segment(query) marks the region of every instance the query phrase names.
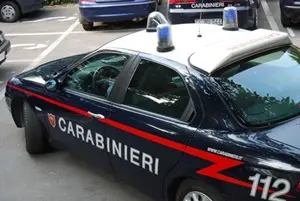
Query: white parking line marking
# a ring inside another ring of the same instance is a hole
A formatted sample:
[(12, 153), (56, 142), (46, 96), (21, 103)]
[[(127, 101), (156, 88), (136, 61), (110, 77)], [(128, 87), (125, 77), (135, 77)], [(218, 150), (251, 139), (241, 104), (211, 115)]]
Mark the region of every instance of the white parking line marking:
[(276, 31), (279, 31), (279, 28), (275, 20), (269, 7), (266, 1), (267, 0), (261, 0), (261, 4), (266, 16), (269, 23), (272, 29)]
[[(4, 35), (8, 37), (17, 36), (38, 36), (53, 35), (60, 35), (64, 33), (64, 32), (42, 32), (38, 33), (9, 33)], [(74, 31), (69, 34), (85, 34), (90, 33), (92, 32), (80, 31)]]
[(13, 44), (12, 43), (11, 48), (20, 47), (33, 46), (36, 44)]
[[(76, 20), (59, 38), (55, 41), (44, 51), (26, 68), (22, 71), (24, 72), (33, 68), (39, 64), (43, 59), (59, 45), (75, 28), (79, 23), (79, 20)], [(1, 96), (0, 98), (1, 100)]]
[(35, 49), (39, 49), (47, 47), (47, 45), (45, 44), (14, 44), (10, 47), (14, 48), (19, 47), (26, 47), (23, 49), (30, 50)]
[(286, 28), (288, 32), (291, 37), (295, 37), (295, 33), (294, 32), (292, 29), (288, 27), (289, 28)]
[(64, 33), (62, 32), (46, 32), (42, 33), (9, 33), (4, 35), (9, 37), (10, 36), (36, 36), (51, 35), (60, 35)]
[[(30, 65), (21, 72), (23, 72), (27, 71), (35, 67), (50, 53), (68, 36), (76, 27), (79, 23), (79, 20), (77, 20), (58, 38), (46, 49), (34, 60), (29, 64)], [(2, 100), (4, 98), (5, 94), (5, 87), (0, 93), (0, 100)]]
[(0, 81), (0, 84), (4, 83), (4, 81)]
[(50, 17), (36, 20), (26, 21), (21, 22), (24, 23), (32, 23), (43, 22), (53, 20), (61, 19), (65, 19), (67, 17), (65, 16), (58, 16), (56, 17)]
[(18, 60), (6, 60), (5, 63), (20, 63), (25, 62), (23, 63), (27, 62), (31, 62), (34, 60), (32, 59), (22, 59)]
[(66, 21), (75, 20), (77, 18), (75, 17), (69, 17), (65, 19), (61, 19), (57, 21)]
[(45, 44), (37, 44), (32, 47), (23, 48), (28, 50), (39, 49), (45, 48), (48, 46)]

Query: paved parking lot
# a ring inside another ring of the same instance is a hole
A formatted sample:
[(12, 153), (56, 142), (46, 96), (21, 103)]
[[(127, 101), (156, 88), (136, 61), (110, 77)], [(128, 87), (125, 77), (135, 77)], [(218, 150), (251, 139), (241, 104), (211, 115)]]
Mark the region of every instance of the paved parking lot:
[[(105, 43), (117, 37), (134, 32), (143, 28), (146, 24), (140, 23), (115, 24), (104, 27), (100, 27), (92, 32), (85, 32), (78, 22), (78, 9), (75, 7), (67, 7), (69, 8), (48, 9), (26, 16), (19, 22), (12, 24), (8, 24), (0, 23), (1, 28), (12, 43), (12, 48), (7, 60), (0, 68), (0, 126), (2, 130), (0, 137), (0, 201), (14, 201), (18, 200), (31, 201), (41, 200), (46, 201), (60, 200), (67, 201), (102, 200), (100, 201), (119, 200), (142, 201), (152, 200), (123, 183), (114, 180), (111, 175), (105, 173), (89, 165), (67, 153), (58, 152), (43, 156), (35, 157), (31, 157), (25, 152), (23, 130), (16, 128), (6, 108), (3, 97), (5, 84), (8, 78), (27, 69), (34, 67), (35, 65), (66, 56), (93, 50)], [(262, 0), (262, 5), (259, 15), (260, 16), (259, 27), (270, 29), (279, 30), (287, 32), (296, 44), (300, 44), (300, 29), (296, 27), (286, 29), (281, 26), (278, 0)]]

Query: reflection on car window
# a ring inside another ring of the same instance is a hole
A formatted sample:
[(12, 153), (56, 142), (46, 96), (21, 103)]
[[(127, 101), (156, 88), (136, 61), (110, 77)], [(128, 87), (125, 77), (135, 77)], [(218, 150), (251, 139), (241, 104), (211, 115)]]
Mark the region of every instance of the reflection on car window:
[(64, 87), (78, 91), (84, 92), (107, 98), (109, 95), (116, 79), (122, 70), (125, 64), (129, 57), (125, 55), (113, 53), (103, 53), (92, 57), (84, 62), (76, 68), (69, 73), (68, 73), (64, 82)]
[(300, 92), (299, 88), (300, 84), (300, 51), (295, 47), (289, 47), (267, 53), (258, 57), (243, 62), (221, 72), (218, 76), (214, 78), (223, 90), (225, 96), (233, 106), (240, 116), (247, 122), (253, 125), (257, 125), (270, 124), (290, 118), (300, 113)]
[(187, 106), (189, 101), (189, 95), (184, 83), (184, 82), (178, 73), (166, 67), (156, 63), (150, 61), (142, 60), (137, 69), (127, 90), (123, 104), (124, 104), (155, 113), (175, 118), (180, 118)]

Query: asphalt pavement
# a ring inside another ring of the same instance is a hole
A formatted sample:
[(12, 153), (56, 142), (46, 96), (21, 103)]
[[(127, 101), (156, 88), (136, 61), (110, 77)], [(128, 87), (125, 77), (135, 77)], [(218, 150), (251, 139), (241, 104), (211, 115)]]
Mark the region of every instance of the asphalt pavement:
[[(1, 65), (0, 70), (0, 191), (0, 201), (86, 201), (113, 201), (118, 200), (127, 201), (146, 201), (151, 199), (126, 184), (116, 180), (110, 175), (65, 152), (57, 152), (43, 156), (31, 157), (25, 151), (23, 129), (16, 128), (6, 107), (4, 99), (4, 90), (6, 81), (11, 77), (44, 62), (71, 55), (91, 51), (116, 38), (145, 28), (145, 23), (136, 23), (132, 22), (112, 24), (97, 27), (95, 31), (87, 32), (83, 30), (78, 21), (78, 8), (74, 6), (69, 6), (65, 8), (45, 9), (25, 16), (18, 22), (12, 24), (0, 23), (0, 28), (12, 42), (12, 48), (5, 63)], [(280, 14), (278, 0), (262, 0), (262, 5), (259, 11), (259, 27), (287, 32), (296, 45), (300, 45), (300, 28), (296, 26), (288, 29), (282, 27), (280, 23)]]

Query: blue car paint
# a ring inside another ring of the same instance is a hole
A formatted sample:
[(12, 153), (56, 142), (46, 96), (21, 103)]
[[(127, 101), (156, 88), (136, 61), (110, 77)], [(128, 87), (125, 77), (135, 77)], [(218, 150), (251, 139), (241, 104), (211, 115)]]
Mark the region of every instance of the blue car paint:
[(101, 1), (97, 0), (96, 2), (80, 2), (79, 5), (80, 14), (86, 21), (93, 22), (101, 21), (102, 22), (114, 22), (119, 21), (130, 20), (139, 17), (146, 17), (155, 9), (155, 5), (156, 1), (154, 0), (128, 0), (106, 1), (107, 0)]
[[(14, 111), (14, 107), (11, 103), (18, 97), (28, 101), (32, 107), (39, 107), (45, 110), (36, 112), (51, 135), (51, 142), (53, 146), (63, 147), (83, 157), (89, 161), (109, 171), (132, 184), (155, 199), (173, 201), (176, 190), (176, 184), (184, 178), (193, 178), (214, 187), (226, 201), (261, 201), (260, 197), (250, 197), (249, 177), (259, 173), (263, 175), (269, 175), (275, 178), (285, 178), (292, 182), (292, 187), (300, 181), (300, 145), (299, 138), (295, 139), (293, 143), (287, 140), (281, 142), (287, 134), (294, 137), (298, 136), (299, 118), (277, 126), (254, 131), (242, 126), (229, 111), (224, 103), (219, 97), (216, 88), (212, 87), (211, 83), (207, 76), (192, 68), (187, 69), (184, 65), (154, 56), (130, 52), (132, 56), (130, 61), (122, 72), (121, 78), (115, 85), (107, 101), (72, 91), (59, 91), (55, 93), (51, 93), (45, 90), (42, 84), (37, 84), (27, 79), (37, 77), (45, 80), (50, 78), (43, 73), (49, 71), (52, 65), (56, 69), (60, 68), (54, 61), (34, 70), (17, 76), (9, 81), (7, 87), (5, 95), (8, 107)], [(165, 65), (174, 69), (183, 76), (189, 91), (194, 113), (189, 122), (178, 121), (136, 109), (128, 108), (121, 104), (128, 83), (132, 74), (136, 68), (140, 57), (159, 61)], [(48, 122), (48, 112), (93, 130), (107, 137), (152, 154), (160, 159), (160, 170), (159, 175), (155, 175), (131, 164), (126, 161), (106, 152), (102, 152), (95, 148), (51, 127)], [(235, 153), (243, 156), (243, 160), (239, 161), (207, 152), (208, 147), (213, 147), (231, 153)], [(103, 114), (108, 120), (121, 125), (108, 124), (75, 112), (75, 108), (81, 111), (90, 111)], [(294, 197), (283, 197), (288, 201), (294, 201), (299, 200), (299, 194), (295, 188), (291, 188), (290, 194)], [(276, 162), (288, 165), (287, 168), (293, 168), (299, 171), (288, 171), (275, 166)], [(49, 103), (38, 96), (65, 104), (65, 107)], [(149, 137), (135, 136), (139, 132)], [(131, 129), (138, 129), (132, 133), (127, 131)], [(74, 107), (72, 112), (67, 106)], [(64, 65), (72, 62), (63, 62), (60, 60)], [(154, 142), (151, 138), (155, 138)]]

